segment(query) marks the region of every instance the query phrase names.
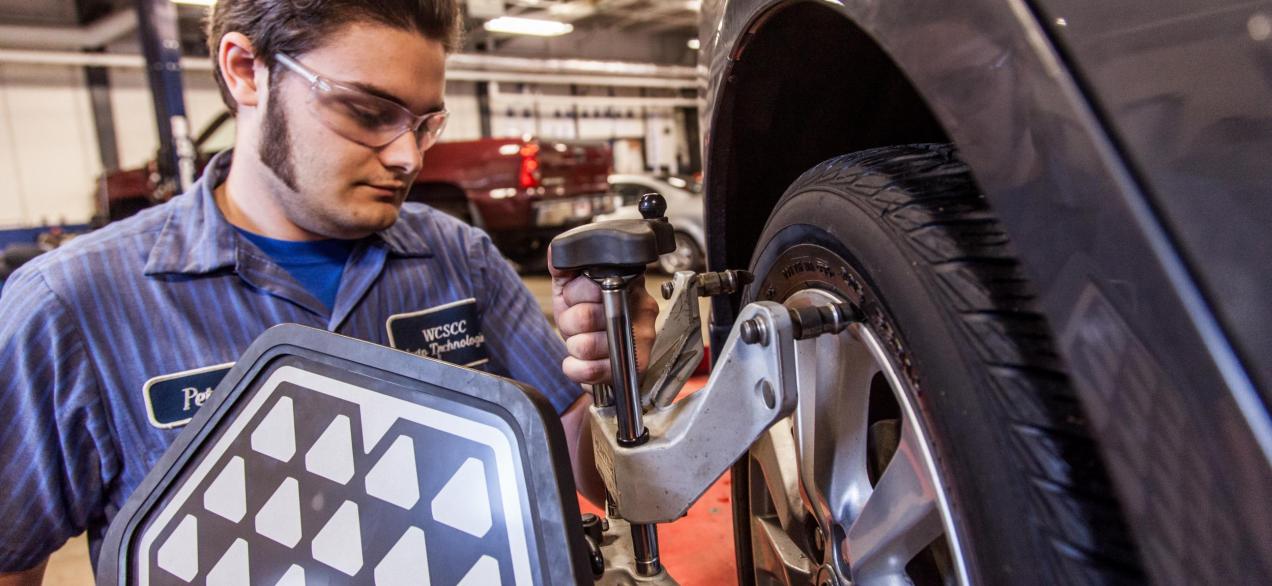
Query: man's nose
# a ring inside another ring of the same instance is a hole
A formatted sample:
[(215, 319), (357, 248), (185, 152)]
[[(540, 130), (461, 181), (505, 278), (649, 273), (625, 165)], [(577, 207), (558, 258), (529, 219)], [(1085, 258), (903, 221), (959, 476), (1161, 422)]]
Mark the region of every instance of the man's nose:
[(414, 174), (419, 170), (422, 164), (423, 157), (415, 138), (415, 132), (406, 131), (388, 144), (381, 148), (380, 157), (385, 166), (391, 168), (404, 175)]

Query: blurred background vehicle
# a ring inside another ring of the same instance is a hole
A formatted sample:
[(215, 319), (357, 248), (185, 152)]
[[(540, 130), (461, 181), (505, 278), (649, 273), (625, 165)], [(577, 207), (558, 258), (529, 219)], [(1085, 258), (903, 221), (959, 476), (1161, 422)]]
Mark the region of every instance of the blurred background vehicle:
[(603, 142), (573, 141), (549, 141), (530, 138), (489, 138), (476, 140), (440, 142), (425, 153), (425, 161), (408, 196), (408, 201), (423, 202), (485, 230), (505, 256), (520, 262), (539, 257), (552, 237), (569, 228), (591, 221), (595, 214), (613, 211), (613, 198), (607, 196), (608, 188), (606, 177), (613, 169), (611, 148)]
[[(540, 255), (551, 237), (571, 227), (591, 221), (595, 214), (614, 211), (614, 198), (608, 196), (607, 176), (613, 169), (613, 155), (608, 144), (598, 141), (546, 141), (525, 137), (447, 141), (436, 144), (425, 153), (425, 160), (406, 201), (422, 202), (487, 231), (503, 254), (521, 263)], [(98, 222), (116, 221), (175, 196), (175, 182), (162, 180), (154, 159), (144, 167), (106, 173), (100, 181)], [(196, 168), (199, 173), (215, 153), (233, 147), (234, 119), (225, 111), (213, 119), (195, 138)], [(696, 258), (702, 259), (700, 235)]]
[(668, 274), (683, 270), (701, 271), (705, 269), (705, 234), (703, 228), (703, 208), (702, 185), (699, 178), (683, 175), (613, 174), (608, 177), (610, 189), (617, 197), (619, 207), (612, 213), (598, 215), (595, 220), (624, 219), (636, 219), (641, 217), (637, 207), (640, 197), (647, 193), (657, 193), (664, 197), (668, 205), (666, 215), (674, 227), (677, 247), (675, 252), (661, 256), (658, 262), (659, 269)]

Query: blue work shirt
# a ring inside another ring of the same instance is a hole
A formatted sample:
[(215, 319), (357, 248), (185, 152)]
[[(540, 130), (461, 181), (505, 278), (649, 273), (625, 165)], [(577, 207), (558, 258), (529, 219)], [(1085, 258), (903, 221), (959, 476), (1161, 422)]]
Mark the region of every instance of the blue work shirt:
[[(358, 243), (349, 256), (333, 306), (328, 308), (228, 223), (216, 205), (212, 191), (226, 176), (231, 158), (226, 152), (210, 161), (204, 177), (185, 194), (71, 242), (26, 264), (10, 278), (0, 299), (0, 545), (0, 571), (23, 570), (40, 562), (73, 536), (87, 529), (93, 560), (111, 519), (181, 430), (172, 413), (152, 413), (143, 389), (154, 377), (232, 362), (267, 328), (284, 322), (298, 323), (388, 345), (394, 323), (444, 315), (473, 327), (464, 341), (403, 341), (401, 329), (395, 347), (463, 362), (533, 385), (561, 412), (582, 393), (560, 370), (567, 351), (530, 293), (484, 233), (423, 205), (407, 203), (395, 225)], [(177, 399), (174, 408), (192, 411), (202, 402)]]

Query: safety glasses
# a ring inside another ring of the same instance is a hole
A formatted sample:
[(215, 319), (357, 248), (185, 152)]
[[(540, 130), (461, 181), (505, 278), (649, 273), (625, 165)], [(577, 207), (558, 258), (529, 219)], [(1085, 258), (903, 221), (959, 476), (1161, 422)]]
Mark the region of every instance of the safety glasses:
[(307, 103), (312, 113), (329, 129), (347, 139), (372, 148), (379, 148), (391, 143), (406, 132), (413, 132), (418, 147), (422, 152), (436, 143), (446, 124), (449, 112), (442, 110), (418, 116), (400, 104), (345, 84), (324, 78), (285, 54), (276, 52), (275, 57), (280, 63), (309, 82), (310, 91)]

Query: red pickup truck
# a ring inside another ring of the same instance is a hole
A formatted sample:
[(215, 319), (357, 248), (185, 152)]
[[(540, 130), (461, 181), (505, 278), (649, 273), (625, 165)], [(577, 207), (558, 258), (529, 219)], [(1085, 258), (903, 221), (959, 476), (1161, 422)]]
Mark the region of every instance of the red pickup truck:
[[(506, 256), (517, 258), (539, 251), (551, 237), (567, 228), (590, 221), (595, 214), (613, 212), (616, 198), (609, 193), (607, 178), (612, 169), (612, 152), (607, 144), (600, 142), (568, 142), (512, 138), (443, 142), (429, 149), (407, 200), (426, 203), (486, 230)], [(113, 221), (172, 197), (174, 189), (162, 187), (153, 162), (142, 169), (121, 170), (109, 174), (101, 180), (102, 197), (98, 197), (100, 217)], [(212, 153), (233, 143), (233, 118), (226, 114), (214, 119), (197, 137), (195, 143), (200, 172)]]
[(612, 169), (612, 155), (608, 144), (597, 142), (567, 142), (531, 139), (493, 138), (440, 143), (425, 153), (425, 161), (407, 200), (424, 202), (486, 230), (505, 254), (511, 256), (540, 249), (551, 237), (567, 228), (590, 221), (594, 215), (613, 211), (616, 198), (610, 193), (607, 178)]

